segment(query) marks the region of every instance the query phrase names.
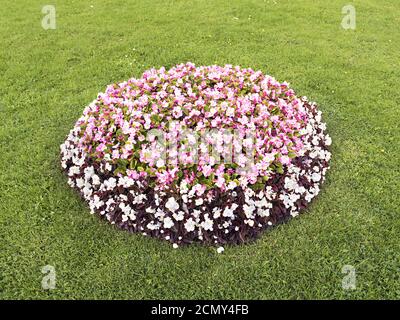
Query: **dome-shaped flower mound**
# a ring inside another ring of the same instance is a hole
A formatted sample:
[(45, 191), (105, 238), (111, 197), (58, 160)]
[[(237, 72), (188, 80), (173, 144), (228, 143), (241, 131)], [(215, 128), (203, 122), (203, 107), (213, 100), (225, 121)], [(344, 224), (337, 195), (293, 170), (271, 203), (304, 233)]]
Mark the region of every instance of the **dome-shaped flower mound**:
[(199, 67), (187, 62), (167, 71), (163, 68), (146, 71), (141, 78), (110, 86), (88, 106), (61, 148), (62, 165), (69, 177), (69, 184), (77, 189), (90, 206), (91, 211), (124, 229), (168, 240), (175, 245), (197, 241), (215, 244), (240, 243), (256, 236), (265, 229), (299, 214), (318, 193), (329, 165), (330, 153), (327, 148), (331, 141), (316, 105), (296, 96), (286, 83), (281, 83), (259, 71), (227, 65), (223, 67), (215, 66)]

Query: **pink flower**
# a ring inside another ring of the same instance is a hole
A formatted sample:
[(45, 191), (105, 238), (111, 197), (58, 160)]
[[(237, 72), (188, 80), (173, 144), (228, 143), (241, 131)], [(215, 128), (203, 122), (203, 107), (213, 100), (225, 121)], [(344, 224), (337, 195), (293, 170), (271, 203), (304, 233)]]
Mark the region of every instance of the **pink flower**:
[(287, 165), (291, 163), (291, 161), (289, 157), (285, 155), (285, 156), (280, 157), (279, 160), (283, 165)]
[(219, 188), (224, 189), (225, 187), (225, 179), (222, 177), (218, 177), (218, 180), (217, 178), (216, 184)]
[(138, 172), (137, 171), (128, 169), (127, 172), (127, 176), (135, 180), (138, 180), (139, 178), (140, 177)]
[(107, 148), (105, 144), (103, 143), (101, 143), (101, 144), (97, 146), (96, 151), (100, 153), (101, 152), (102, 152)]
[(174, 107), (174, 108), (172, 112), (173, 116), (177, 119), (181, 117), (183, 113), (181, 107), (178, 106)]
[(113, 150), (112, 154), (112, 158), (114, 159), (118, 159), (120, 156), (119, 150)]
[(203, 167), (202, 171), (205, 177), (209, 177), (211, 175), (212, 171), (212, 167), (209, 165), (207, 165)]

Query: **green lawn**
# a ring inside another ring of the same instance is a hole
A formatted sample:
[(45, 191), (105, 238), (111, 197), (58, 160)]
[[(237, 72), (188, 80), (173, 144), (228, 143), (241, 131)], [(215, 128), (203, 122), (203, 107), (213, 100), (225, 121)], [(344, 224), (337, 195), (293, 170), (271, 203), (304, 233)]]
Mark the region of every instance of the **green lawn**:
[[(52, 1), (57, 11), (57, 30), (44, 30), (41, 25), (43, 1), (2, 1), (0, 5), (0, 145), (0, 298), (149, 299), (213, 298), (260, 299), (331, 299), (400, 298), (400, 192), (399, 148), (400, 4), (398, 0), (361, 0), (352, 2), (356, 9), (357, 30), (343, 30), (341, 8), (349, 2), (339, 0), (199, 1), (80, 1)], [(176, 250), (164, 242), (123, 232), (91, 215), (83, 202), (67, 184), (59, 166), (59, 146), (84, 108), (108, 84), (137, 76), (150, 67), (170, 66), (188, 61), (201, 65), (230, 63), (261, 70), (291, 84), (299, 95), (305, 95), (318, 102), (333, 140), (331, 169), (321, 194), (305, 214), (265, 234), (256, 242), (243, 246), (229, 247), (219, 256), (214, 248), (196, 245)], [(43, 291), (41, 267), (52, 264), (56, 271), (56, 289)], [(356, 290), (342, 289), (342, 268), (346, 264), (356, 268)]]

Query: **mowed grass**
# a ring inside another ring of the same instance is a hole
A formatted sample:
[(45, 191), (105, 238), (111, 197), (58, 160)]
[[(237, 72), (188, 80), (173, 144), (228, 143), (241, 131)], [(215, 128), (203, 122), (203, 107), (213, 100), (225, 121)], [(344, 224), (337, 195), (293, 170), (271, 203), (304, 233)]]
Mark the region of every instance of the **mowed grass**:
[[(396, 0), (365, 0), (352, 2), (356, 9), (356, 30), (344, 30), (341, 26), (343, 1), (288, 1), (182, 1), (51, 1), (57, 11), (57, 30), (44, 30), (41, 25), (43, 1), (20, 1), (1, 1), (0, 40), (0, 170), (0, 299), (201, 299), (341, 299), (400, 298), (399, 120), (400, 40), (400, 2)], [(261, 70), (291, 84), (299, 95), (305, 95), (318, 102), (333, 140), (331, 170), (320, 195), (305, 214), (265, 234), (255, 243), (228, 248), (219, 256), (214, 248), (196, 245), (175, 250), (168, 244), (146, 237), (123, 232), (91, 215), (81, 199), (68, 186), (59, 166), (59, 146), (84, 108), (107, 84), (125, 80), (151, 67), (171, 66), (188, 61), (201, 65), (228, 63)], [(52, 264), (56, 271), (56, 289), (43, 291), (41, 267)], [(344, 264), (354, 266), (356, 273), (356, 290), (343, 290), (342, 284)]]

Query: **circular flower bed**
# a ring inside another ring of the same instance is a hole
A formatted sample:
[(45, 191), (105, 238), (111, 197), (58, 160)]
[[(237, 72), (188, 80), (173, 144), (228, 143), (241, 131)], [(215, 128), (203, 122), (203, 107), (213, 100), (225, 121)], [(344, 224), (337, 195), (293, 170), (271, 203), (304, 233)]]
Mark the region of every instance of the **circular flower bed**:
[(167, 240), (177, 247), (181, 244), (199, 242), (220, 245), (231, 243), (237, 244), (256, 237), (263, 230), (298, 215), (319, 192), (329, 165), (331, 140), (315, 104), (297, 96), (287, 83), (281, 83), (259, 71), (229, 66), (208, 66), (196, 67), (192, 62), (174, 67), (167, 71), (163, 68), (146, 71), (140, 79), (130, 79), (123, 83), (111, 85), (88, 106), (61, 147), (61, 163), (69, 178), (68, 183), (79, 192), (89, 205), (91, 211), (123, 229)]

